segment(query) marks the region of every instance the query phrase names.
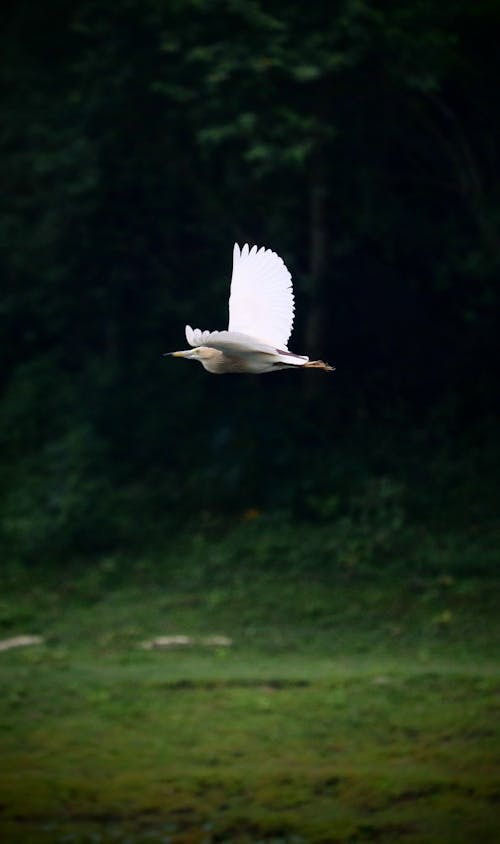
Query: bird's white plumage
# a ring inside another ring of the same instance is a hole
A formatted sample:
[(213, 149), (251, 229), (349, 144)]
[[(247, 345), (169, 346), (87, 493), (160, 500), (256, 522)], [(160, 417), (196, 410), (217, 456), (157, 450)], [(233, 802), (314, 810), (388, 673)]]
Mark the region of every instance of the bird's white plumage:
[(186, 325), (186, 338), (189, 344), (194, 347), (204, 346), (239, 355), (250, 354), (254, 351), (272, 354), (276, 352), (275, 347), (270, 345), (255, 338), (238, 332), (224, 331), (202, 331), (199, 329), (193, 329), (188, 325)]
[(230, 357), (243, 358), (251, 358), (257, 354), (270, 355), (274, 360), (283, 362), (289, 365), (301, 366), (308, 362), (308, 356), (296, 355), (286, 350), (278, 350), (274, 347), (253, 337), (238, 332), (224, 331), (202, 331), (198, 329), (193, 329), (186, 324), (186, 337), (189, 344), (194, 347), (206, 347), (215, 349), (224, 353)]
[(215, 374), (234, 373), (260, 374), (286, 368), (306, 367), (332, 371), (332, 367), (322, 361), (310, 361), (307, 356), (297, 355), (287, 350), (287, 344), (293, 326), (294, 310), (294, 299), (290, 274), (281, 258), (271, 250), (245, 244), (242, 248), (235, 244), (233, 251), (233, 268), (229, 304), (229, 325), (227, 331), (203, 331), (186, 325), (185, 330), (187, 340), (192, 349), (169, 353), (174, 356), (198, 360), (208, 372)]
[(288, 341), (292, 330), (294, 314), (294, 298), (290, 273), (281, 258), (271, 250), (254, 246), (250, 249), (247, 243), (241, 248), (235, 243), (233, 251), (233, 267), (229, 305), (229, 331), (247, 335), (264, 341), (275, 348), (286, 350)]

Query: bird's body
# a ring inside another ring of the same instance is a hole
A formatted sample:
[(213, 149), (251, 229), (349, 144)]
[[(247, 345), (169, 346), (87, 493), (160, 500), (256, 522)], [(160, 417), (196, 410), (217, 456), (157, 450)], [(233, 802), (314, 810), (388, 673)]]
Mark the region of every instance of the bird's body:
[(265, 353), (255, 353), (251, 359), (235, 355), (228, 355), (221, 351), (211, 348), (201, 346), (200, 350), (204, 356), (199, 358), (205, 370), (212, 374), (260, 374), (284, 367), (278, 362), (273, 361), (272, 356)]
[(294, 354), (287, 349), (287, 343), (292, 329), (294, 313), (294, 300), (290, 274), (281, 258), (271, 250), (251, 248), (246, 243), (241, 250), (236, 243), (233, 252), (233, 271), (229, 304), (229, 325), (227, 331), (203, 331), (186, 326), (186, 338), (192, 349), (167, 354), (199, 360), (207, 371), (213, 374), (261, 374), (280, 369), (303, 367), (332, 371), (333, 367), (320, 361), (309, 361), (309, 357)]
[[(287, 352), (281, 352), (269, 353), (256, 351), (251, 354), (228, 354), (217, 349), (204, 346), (200, 346), (200, 361), (206, 370), (213, 374), (260, 374), (301, 364), (292, 364), (287, 361), (286, 356), (294, 359), (298, 357)], [(304, 366), (309, 360), (304, 357)], [(248, 338), (250, 344), (252, 338)]]

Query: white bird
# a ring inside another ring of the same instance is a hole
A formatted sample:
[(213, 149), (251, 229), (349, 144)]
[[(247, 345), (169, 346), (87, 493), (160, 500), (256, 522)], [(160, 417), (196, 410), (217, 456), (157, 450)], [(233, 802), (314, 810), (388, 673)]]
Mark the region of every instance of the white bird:
[(307, 356), (298, 355), (288, 350), (287, 345), (292, 330), (294, 315), (294, 299), (290, 273), (281, 258), (272, 250), (245, 244), (242, 249), (235, 243), (233, 251), (233, 268), (229, 304), (229, 324), (227, 330), (210, 332), (185, 326), (186, 338), (192, 349), (165, 354), (174, 356), (198, 360), (208, 372), (215, 374), (232, 373), (260, 374), (286, 368), (314, 368), (330, 371), (335, 369), (322, 361), (310, 361)]

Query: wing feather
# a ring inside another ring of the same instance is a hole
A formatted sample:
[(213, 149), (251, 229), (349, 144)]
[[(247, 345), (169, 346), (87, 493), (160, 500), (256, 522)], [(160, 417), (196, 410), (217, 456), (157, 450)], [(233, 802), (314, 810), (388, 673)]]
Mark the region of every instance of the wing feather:
[(278, 351), (275, 347), (248, 335), (239, 332), (221, 331), (202, 331), (199, 329), (193, 329), (187, 325), (185, 330), (188, 343), (194, 347), (201, 346), (205, 346), (239, 356), (250, 355), (256, 352), (261, 352), (276, 355)]
[(288, 341), (292, 330), (294, 315), (294, 298), (290, 273), (281, 258), (271, 250), (254, 246), (250, 249), (247, 243), (241, 248), (235, 243), (233, 253), (233, 268), (229, 306), (229, 323), (228, 330), (260, 339), (277, 348), (286, 350)]

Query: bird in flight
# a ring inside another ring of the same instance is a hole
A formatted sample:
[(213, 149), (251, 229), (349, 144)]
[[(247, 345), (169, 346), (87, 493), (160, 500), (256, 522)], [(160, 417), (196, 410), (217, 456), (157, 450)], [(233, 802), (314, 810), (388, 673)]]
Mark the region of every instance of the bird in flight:
[(182, 351), (169, 352), (165, 355), (198, 360), (208, 372), (215, 374), (237, 373), (260, 374), (287, 368), (313, 368), (333, 372), (333, 367), (319, 360), (312, 361), (306, 356), (298, 355), (288, 350), (287, 345), (292, 329), (294, 314), (294, 299), (290, 272), (281, 258), (272, 250), (246, 244), (241, 248), (235, 243), (233, 251), (233, 267), (229, 303), (229, 329), (222, 331), (203, 331), (186, 326), (185, 331), (187, 341), (192, 348)]

